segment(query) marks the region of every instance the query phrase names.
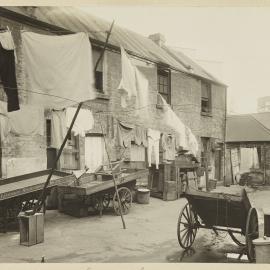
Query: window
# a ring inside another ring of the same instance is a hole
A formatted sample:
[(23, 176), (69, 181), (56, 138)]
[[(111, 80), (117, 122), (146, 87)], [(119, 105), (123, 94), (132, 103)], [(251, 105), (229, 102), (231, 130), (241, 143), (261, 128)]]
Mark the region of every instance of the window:
[[(103, 56), (99, 63), (95, 72), (95, 87), (97, 91), (102, 93), (103, 91), (103, 62), (104, 56)], [(102, 52), (102, 50), (100, 49), (97, 49), (93, 50), (93, 68), (95, 68), (97, 62)]]
[(166, 101), (169, 105), (171, 102), (171, 92), (170, 85), (170, 71), (165, 69), (158, 69), (158, 92)]
[(203, 81), (201, 81), (201, 112), (204, 114), (210, 114), (211, 112), (211, 84), (207, 82)]

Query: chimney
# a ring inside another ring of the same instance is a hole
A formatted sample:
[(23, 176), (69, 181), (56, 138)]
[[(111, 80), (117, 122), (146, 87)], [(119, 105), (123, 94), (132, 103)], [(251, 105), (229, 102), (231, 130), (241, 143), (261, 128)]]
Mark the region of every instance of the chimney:
[(164, 35), (163, 35), (160, 33), (154, 33), (156, 34), (149, 35), (148, 38), (152, 40), (154, 42), (160, 47), (164, 46), (165, 44), (165, 39)]

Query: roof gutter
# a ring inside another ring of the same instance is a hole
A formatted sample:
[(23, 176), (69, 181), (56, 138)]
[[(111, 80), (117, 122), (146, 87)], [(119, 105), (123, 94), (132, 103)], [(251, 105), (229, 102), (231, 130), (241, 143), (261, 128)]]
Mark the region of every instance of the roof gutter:
[[(58, 35), (71, 34), (77, 33), (75, 32), (55, 25), (41, 21), (37, 19), (30, 17), (20, 13), (16, 12), (4, 7), (0, 7), (0, 16), (4, 17), (29, 26), (36, 27), (37, 27), (43, 30), (49, 31)], [(195, 77), (199, 79), (207, 80), (217, 85), (225, 86), (226, 87), (224, 84), (209, 80), (203, 77), (183, 71), (172, 66), (168, 65), (170, 69), (179, 72), (183, 73), (191, 77)], [(149, 62), (153, 63), (157, 65), (160, 65), (161, 63), (152, 59), (142, 56), (132, 51), (128, 50), (126, 50), (129, 54), (141, 60), (145, 60)], [(89, 37), (90, 41), (94, 47), (104, 47), (105, 43), (105, 42)], [(119, 53), (121, 52), (120, 47), (111, 44), (107, 44), (106, 47), (107, 48), (112, 51)], [(164, 63), (162, 64), (166, 65), (168, 64)]]

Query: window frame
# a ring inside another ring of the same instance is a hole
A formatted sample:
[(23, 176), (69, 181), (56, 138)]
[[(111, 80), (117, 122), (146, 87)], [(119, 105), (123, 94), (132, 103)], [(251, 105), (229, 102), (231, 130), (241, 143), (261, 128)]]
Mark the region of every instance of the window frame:
[[(170, 69), (162, 67), (158, 67), (157, 72), (157, 90), (158, 94), (160, 94), (168, 104), (171, 104), (171, 73)], [(167, 91), (164, 91), (165, 87), (167, 88)], [(161, 87), (164, 90), (162, 91), (161, 92)], [(162, 81), (161, 83), (161, 79), (162, 77)], [(166, 82), (165, 80), (166, 78)]]
[[(201, 80), (201, 115), (210, 116), (212, 115), (212, 87), (211, 83), (205, 80)], [(208, 97), (204, 97), (203, 94), (203, 86), (204, 88), (205, 86)], [(206, 103), (204, 106), (203, 103)]]
[[(101, 70), (97, 69), (98, 70), (94, 70), (95, 86), (96, 91), (99, 93), (103, 94), (104, 92), (104, 80), (103, 82), (104, 76), (103, 77), (104, 71), (104, 63), (105, 51), (103, 56), (99, 64), (100, 66), (101, 64)], [(96, 63), (100, 56), (103, 51), (103, 49), (99, 47), (93, 47), (93, 55), (95, 50), (96, 53), (97, 51), (98, 57), (95, 62), (94, 64), (93, 62), (93, 68), (95, 68)]]

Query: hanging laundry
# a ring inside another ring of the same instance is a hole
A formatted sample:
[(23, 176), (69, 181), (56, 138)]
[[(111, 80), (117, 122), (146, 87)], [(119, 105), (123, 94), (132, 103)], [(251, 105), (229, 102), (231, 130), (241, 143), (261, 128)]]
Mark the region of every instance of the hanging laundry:
[(252, 156), (253, 157), (252, 160), (252, 168), (259, 168), (259, 161), (257, 147), (253, 147), (253, 151)]
[(149, 103), (148, 99), (148, 95), (149, 83), (147, 79), (145, 77), (138, 69), (139, 68), (135, 68), (136, 82), (137, 94), (136, 105), (137, 113), (140, 114), (140, 117), (144, 118), (148, 116), (147, 111), (148, 108), (147, 107)]
[(131, 146), (131, 142), (134, 138), (134, 126), (118, 121), (117, 126), (117, 143), (116, 141), (117, 146), (128, 148), (132, 147)]
[(149, 128), (147, 132), (148, 140), (148, 149), (147, 153), (149, 166), (150, 167), (152, 163), (152, 151), (154, 154), (156, 167), (158, 170), (159, 162), (159, 148), (160, 132), (156, 130), (150, 129)]
[(44, 135), (44, 110), (43, 108), (27, 105), (21, 105), (21, 107), (19, 111), (15, 111), (9, 112), (7, 114), (11, 128), (11, 132), (17, 135)]
[(144, 128), (137, 126), (136, 126), (134, 130), (134, 140), (135, 144), (139, 145), (137, 146), (144, 145), (142, 146), (147, 147), (148, 143), (147, 142), (147, 130)]
[(51, 115), (51, 146), (58, 149), (60, 148), (64, 140), (65, 136), (67, 132), (66, 119), (66, 114), (65, 110), (57, 111), (52, 110)]
[(175, 160), (176, 151), (175, 150), (175, 138), (173, 138), (173, 136), (169, 134), (170, 135), (163, 133), (161, 137), (161, 148), (163, 152), (163, 159), (166, 160)]
[(130, 155), (130, 161), (144, 161), (144, 163), (146, 159), (145, 158), (145, 149), (141, 144), (140, 146), (135, 144), (131, 144)]
[(10, 31), (6, 31), (4, 32), (0, 32), (0, 42), (3, 48), (3, 49), (8, 50), (15, 50), (15, 46), (14, 41), (12, 37), (12, 35)]
[(170, 127), (178, 133), (179, 140), (178, 138), (178, 140), (180, 145), (184, 148), (188, 147), (187, 146), (186, 137), (185, 126), (178, 116), (176, 114), (171, 108), (162, 96), (159, 93), (159, 97), (161, 98), (163, 109), (164, 114), (164, 118), (163, 118), (166, 125)]
[(0, 33), (0, 77), (4, 87), (4, 90), (7, 96), (7, 108), (8, 112), (16, 111), (20, 109), (19, 102), (17, 85), (15, 65), (15, 53), (14, 48), (15, 48), (13, 40), (11, 33), (9, 31)]
[[(28, 32), (22, 32), (22, 41), (23, 47), (24, 65), (27, 78), (27, 83), (26, 88), (34, 92), (29, 92), (29, 103), (49, 108), (60, 109), (74, 105), (75, 102), (81, 102), (95, 98), (94, 89), (94, 82), (91, 44), (86, 33), (79, 33), (60, 36), (44, 35)], [(39, 92), (40, 94), (34, 93)]]
[(0, 130), (1, 142), (5, 143), (9, 141), (8, 140), (11, 129), (9, 122), (9, 120), (6, 115), (0, 114)]
[(129, 101), (132, 96), (137, 96), (136, 84), (135, 69), (127, 55), (123, 47), (121, 45), (121, 53), (122, 73), (122, 77), (119, 85), (117, 89), (121, 91), (121, 105), (123, 108), (127, 107), (127, 101), (128, 99)]
[(195, 135), (194, 135), (189, 127), (186, 127), (186, 135), (187, 139), (188, 151), (189, 149), (191, 153), (195, 156), (197, 155), (199, 148), (199, 146), (196, 138)]
[[(80, 135), (83, 137), (85, 137), (85, 133), (93, 128), (94, 122), (94, 120), (93, 115), (91, 111), (86, 109), (80, 109), (75, 122), (73, 126), (72, 131), (73, 131), (75, 136), (79, 134)], [(77, 108), (72, 107), (68, 107), (66, 110), (66, 127), (70, 127), (70, 125), (77, 109)]]
[(253, 168), (257, 168), (259, 167), (258, 156), (257, 148), (241, 148), (240, 151), (240, 173), (248, 172)]

